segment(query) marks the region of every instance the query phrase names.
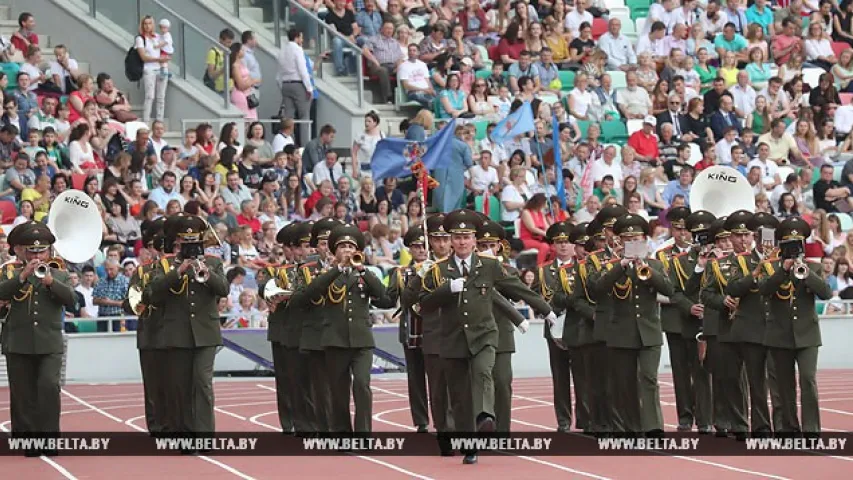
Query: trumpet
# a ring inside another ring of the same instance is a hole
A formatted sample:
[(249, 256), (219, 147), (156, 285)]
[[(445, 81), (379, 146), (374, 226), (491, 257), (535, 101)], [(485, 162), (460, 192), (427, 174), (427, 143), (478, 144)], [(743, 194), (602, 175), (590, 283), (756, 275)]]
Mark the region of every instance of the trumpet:
[(359, 267), (363, 265), (364, 261), (364, 254), (360, 251), (356, 251), (356, 252), (352, 254), (349, 260), (351, 266), (354, 267)]
[(646, 263), (642, 262), (636, 268), (637, 278), (642, 281), (647, 281), (651, 278), (652, 274), (652, 270)]
[(193, 273), (195, 282), (200, 283), (206, 283), (209, 279), (210, 275), (209, 271), (204, 263), (203, 259), (196, 259), (192, 260), (191, 267), (193, 269)]
[(45, 262), (40, 263), (35, 269), (34, 274), (37, 278), (42, 278), (46, 277), (49, 272), (51, 268), (56, 269), (64, 269), (64, 260), (55, 257)]
[(809, 269), (807, 264), (800, 259), (799, 258), (792, 268), (793, 276), (799, 280), (803, 280), (807, 278), (809, 273)]

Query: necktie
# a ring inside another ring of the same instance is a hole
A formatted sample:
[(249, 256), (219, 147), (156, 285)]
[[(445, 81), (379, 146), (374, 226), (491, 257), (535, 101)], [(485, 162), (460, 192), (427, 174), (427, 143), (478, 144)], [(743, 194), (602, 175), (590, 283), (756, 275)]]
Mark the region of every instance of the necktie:
[(469, 273), (466, 262), (465, 260), (461, 260), (461, 264), (462, 276), (465, 278), (467, 278)]
[(336, 180), (334, 172), (334, 167), (330, 168), (330, 179), (333, 186), (337, 186)]
[(675, 133), (676, 137), (680, 137), (681, 134), (680, 129), (679, 120), (679, 116), (677, 112), (673, 113), (672, 112), (672, 117), (674, 125)]
[(723, 112), (723, 116), (728, 126), (731, 126), (732, 124), (731, 120), (728, 114), (724, 113)]

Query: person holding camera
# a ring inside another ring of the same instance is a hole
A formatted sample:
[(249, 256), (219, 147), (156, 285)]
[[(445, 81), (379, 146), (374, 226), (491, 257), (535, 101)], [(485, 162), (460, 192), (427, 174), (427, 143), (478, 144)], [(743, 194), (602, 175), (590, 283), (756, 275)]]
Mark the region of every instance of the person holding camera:
[[(821, 432), (819, 405), (816, 377), (818, 352), (821, 342), (820, 326), (815, 305), (816, 299), (827, 300), (831, 297), (831, 289), (821, 276), (821, 265), (817, 263), (805, 263), (802, 256), (804, 240), (812, 233), (808, 223), (800, 218), (792, 217), (782, 221), (776, 231), (776, 237), (780, 244), (780, 257), (764, 262), (762, 275), (756, 282), (759, 290), (769, 303), (769, 316), (773, 320), (768, 322), (763, 341), (775, 366), (781, 407), (781, 424), (777, 426), (777, 434), (802, 434), (813, 437)], [(797, 417), (796, 376), (799, 372), (800, 400), (802, 408), (802, 424)]]
[(148, 294), (156, 308), (161, 309), (163, 346), (168, 350), (166, 356), (169, 365), (167, 391), (170, 407), (177, 409), (169, 414), (169, 431), (177, 433), (211, 434), (215, 431), (214, 410), (213, 370), (216, 347), (222, 345), (218, 308), (218, 297), (228, 297), (229, 289), (222, 263), (218, 258), (204, 255), (203, 235), (210, 227), (203, 219), (194, 215), (178, 214), (167, 219), (163, 227), (166, 245), (172, 245), (177, 254), (164, 256), (160, 261), (160, 267), (151, 276)]

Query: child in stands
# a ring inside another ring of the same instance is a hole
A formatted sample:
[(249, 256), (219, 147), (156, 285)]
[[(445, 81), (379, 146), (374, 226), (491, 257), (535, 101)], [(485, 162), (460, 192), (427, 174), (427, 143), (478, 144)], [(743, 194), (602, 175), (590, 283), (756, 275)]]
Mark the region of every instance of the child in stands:
[[(169, 20), (164, 18), (160, 20), (159, 24), (160, 32), (157, 44), (160, 49), (161, 58), (170, 58), (174, 53), (173, 39), (170, 33), (170, 24)], [(160, 64), (160, 75), (165, 78), (171, 78), (172, 74), (168, 71), (168, 63), (165, 62)]]

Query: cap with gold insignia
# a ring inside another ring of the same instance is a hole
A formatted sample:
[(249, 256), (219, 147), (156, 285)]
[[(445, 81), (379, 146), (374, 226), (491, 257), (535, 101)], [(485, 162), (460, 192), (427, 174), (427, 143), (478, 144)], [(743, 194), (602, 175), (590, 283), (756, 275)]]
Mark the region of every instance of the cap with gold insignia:
[(312, 247), (317, 247), (318, 240), (328, 239), (331, 232), (334, 228), (342, 224), (340, 221), (331, 217), (325, 217), (318, 220), (313, 224), (310, 243)]
[(716, 218), (713, 214), (705, 210), (700, 210), (693, 212), (687, 217), (685, 222), (687, 230), (688, 230), (692, 233), (696, 233), (709, 230)]
[(667, 220), (673, 228), (686, 229), (686, 220), (690, 215), (691, 213), (689, 208), (682, 206), (672, 208), (667, 212), (666, 217)]
[(749, 226), (751, 219), (752, 221), (753, 214), (746, 210), (738, 210), (729, 215), (725, 224), (725, 229), (734, 234), (747, 234), (752, 232)]
[(182, 217), (186, 215), (184, 212), (180, 212), (167, 217), (163, 224), (164, 248), (167, 252), (171, 252), (175, 241), (177, 237), (177, 228)]
[(709, 234), (714, 240), (724, 238), (731, 236), (731, 232), (726, 228), (727, 217), (724, 216), (716, 219), (712, 223), (709, 229)]
[(405, 246), (410, 248), (411, 246), (415, 245), (426, 246), (426, 241), (425, 236), (423, 232), (423, 228), (420, 226), (409, 227), (403, 239)]
[(569, 223), (565, 221), (561, 221), (551, 225), (546, 232), (545, 239), (548, 243), (552, 243), (559, 241), (570, 241), (571, 234), (573, 230), (573, 226)]
[(147, 220), (141, 225), (142, 241), (144, 247), (149, 248), (154, 248), (159, 250), (163, 247), (158, 243), (161, 243), (163, 239), (163, 232), (166, 221), (166, 217), (161, 216), (154, 220), (149, 221)]
[(32, 227), (39, 225), (41, 223), (31, 220), (15, 226), (7, 236), (7, 242), (9, 246), (9, 251), (10, 255), (15, 255), (15, 246), (23, 246), (23, 244), (18, 240), (23, 232)]
[(480, 217), (476, 212), (466, 209), (460, 209), (452, 212), (447, 215), (443, 224), (445, 230), (451, 234), (461, 234), (476, 233), (480, 224)]
[(299, 223), (293, 222), (286, 225), (279, 230), (276, 235), (276, 242), (282, 245), (289, 246), (290, 244), (290, 236), (298, 224)]
[(443, 213), (438, 213), (431, 216), (427, 219), (427, 231), (429, 236), (449, 236), (449, 235), (444, 226), (444, 222), (447, 216)]
[(809, 224), (800, 217), (790, 217), (781, 221), (778, 228), (776, 230), (776, 236), (778, 241), (795, 240), (803, 240), (811, 236), (811, 228)]
[(506, 238), (506, 232), (503, 226), (490, 220), (484, 220), (479, 226), (477, 230), (477, 242), (500, 242)]
[(35, 224), (30, 224), (14, 238), (15, 245), (23, 247), (30, 252), (41, 252), (49, 249), (56, 239), (52, 232), (44, 224), (39, 223)]
[(334, 252), (338, 246), (345, 244), (352, 244), (358, 251), (363, 251), (365, 244), (364, 235), (355, 224), (339, 224), (332, 229), (329, 235), (328, 240), (330, 250)]
[(289, 245), (293, 247), (301, 247), (303, 243), (310, 243), (311, 241), (314, 222), (312, 221), (298, 223), (294, 226), (292, 231), (289, 235)]
[(616, 204), (617, 205), (610, 205), (606, 206), (599, 211), (596, 217), (602, 224), (606, 228), (613, 228), (617, 219), (618, 219), (628, 214), (628, 210), (624, 206)]
[(207, 224), (205, 220), (198, 216), (194, 215), (183, 215), (178, 218), (175, 228), (176, 234), (176, 238), (180, 239), (183, 243), (202, 243), (204, 239), (204, 234), (207, 229)]
[(598, 218), (595, 218), (587, 224), (586, 232), (591, 239), (598, 239), (602, 240), (606, 238), (604, 231), (604, 226)]
[(649, 235), (649, 223), (641, 216), (629, 213), (621, 217), (614, 223), (613, 228), (616, 235), (623, 236), (632, 236)]
[(756, 232), (762, 228), (768, 228), (775, 229), (779, 227), (780, 223), (776, 217), (766, 212), (758, 212), (753, 214), (748, 226), (749, 230)]
[(587, 232), (589, 223), (587, 222), (583, 222), (572, 227), (571, 232), (569, 236), (569, 240), (571, 244), (584, 246), (588, 243), (591, 237)]

